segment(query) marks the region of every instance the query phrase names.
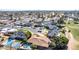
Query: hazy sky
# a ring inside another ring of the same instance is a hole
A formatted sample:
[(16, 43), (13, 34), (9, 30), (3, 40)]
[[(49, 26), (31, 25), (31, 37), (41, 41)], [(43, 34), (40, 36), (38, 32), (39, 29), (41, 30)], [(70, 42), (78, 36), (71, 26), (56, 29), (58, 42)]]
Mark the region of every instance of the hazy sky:
[(0, 10), (79, 10), (79, 1), (77, 0), (0, 0)]

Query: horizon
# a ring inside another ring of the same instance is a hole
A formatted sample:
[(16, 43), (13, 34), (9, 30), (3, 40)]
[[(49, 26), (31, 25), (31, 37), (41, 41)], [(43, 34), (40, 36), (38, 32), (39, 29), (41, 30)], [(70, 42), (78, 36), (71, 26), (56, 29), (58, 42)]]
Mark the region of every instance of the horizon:
[(47, 9), (49, 10), (43, 9), (31, 9), (33, 10), (29, 9), (0, 9), (0, 11), (79, 11), (79, 10), (75, 9), (71, 10), (73, 9), (63, 10), (65, 9), (49, 9), (51, 10)]
[[(79, 10), (79, 2), (78, 4), (79, 1), (77, 0), (51, 0), (53, 1), (49, 0), (1, 0), (0, 3), (0, 10), (7, 11), (7, 10), (11, 11), (22, 10)], [(5, 2), (4, 3), (4, 1), (5, 1)]]

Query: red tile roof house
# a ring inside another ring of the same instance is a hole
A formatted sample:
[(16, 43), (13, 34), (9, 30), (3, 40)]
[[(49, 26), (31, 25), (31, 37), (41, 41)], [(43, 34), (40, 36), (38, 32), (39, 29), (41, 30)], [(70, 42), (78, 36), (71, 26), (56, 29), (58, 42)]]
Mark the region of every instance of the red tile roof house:
[(41, 47), (45, 47), (48, 48), (50, 43), (51, 43), (50, 39), (49, 39), (45, 36), (41, 34), (36, 34), (32, 35), (32, 36), (28, 41), (28, 42)]

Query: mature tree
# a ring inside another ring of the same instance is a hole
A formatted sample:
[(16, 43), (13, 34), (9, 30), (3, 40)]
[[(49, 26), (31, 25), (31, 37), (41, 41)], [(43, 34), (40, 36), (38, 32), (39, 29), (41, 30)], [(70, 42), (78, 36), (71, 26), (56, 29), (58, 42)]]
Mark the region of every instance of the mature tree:
[(58, 19), (58, 24), (64, 24), (65, 22), (64, 21), (64, 17), (63, 15), (60, 19), (59, 21)]
[(10, 16), (9, 14), (10, 20), (13, 20), (13, 15), (11, 14)]
[(61, 50), (62, 49), (66, 49), (67, 48), (68, 40), (66, 37), (62, 36), (58, 37), (55, 37), (51, 40), (52, 42), (49, 47), (53, 49)]

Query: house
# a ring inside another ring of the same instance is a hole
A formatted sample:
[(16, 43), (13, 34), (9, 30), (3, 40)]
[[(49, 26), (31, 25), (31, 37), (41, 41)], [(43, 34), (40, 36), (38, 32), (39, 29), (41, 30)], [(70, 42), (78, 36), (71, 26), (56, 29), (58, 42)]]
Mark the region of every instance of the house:
[(43, 19), (41, 18), (37, 18), (39, 19), (34, 19), (33, 22), (37, 23), (42, 22)]
[(50, 29), (52, 29), (48, 31), (48, 37), (51, 37), (58, 36), (59, 32), (59, 28), (57, 26), (53, 25)]
[(55, 16), (55, 17), (52, 18), (52, 19), (54, 22), (55, 23), (59, 22), (57, 21), (60, 20), (60, 17)]
[(74, 19), (75, 18), (68, 17), (67, 21), (68, 20), (69, 21), (73, 21)]
[(31, 38), (26, 42), (31, 43), (38, 46), (47, 47), (48, 48), (50, 43), (51, 43), (50, 39), (49, 39), (45, 36), (39, 33), (37, 34), (35, 34), (31, 36)]
[(27, 40), (27, 37), (24, 32), (20, 31), (19, 31), (17, 32), (16, 32), (9, 37), (9, 38), (19, 40)]
[(8, 28), (4, 28), (0, 31), (6, 35), (8, 35), (17, 31), (17, 29), (6, 27)]

